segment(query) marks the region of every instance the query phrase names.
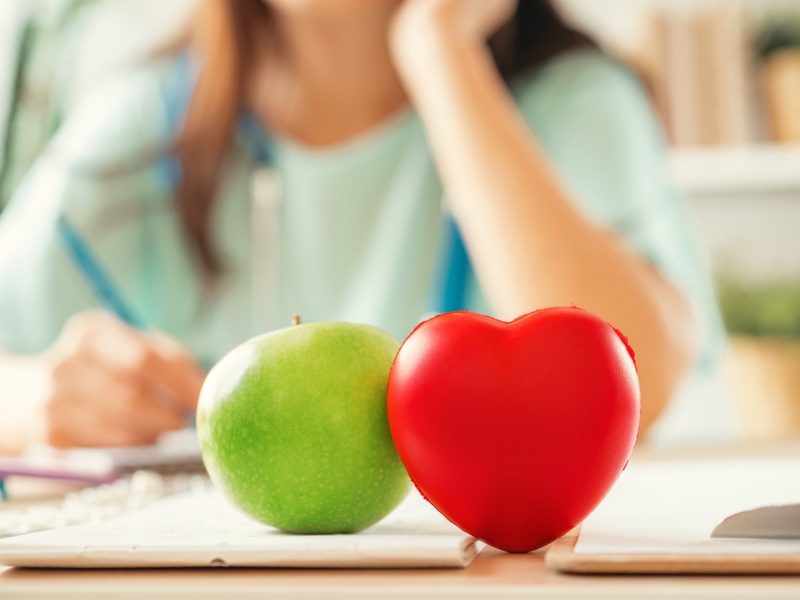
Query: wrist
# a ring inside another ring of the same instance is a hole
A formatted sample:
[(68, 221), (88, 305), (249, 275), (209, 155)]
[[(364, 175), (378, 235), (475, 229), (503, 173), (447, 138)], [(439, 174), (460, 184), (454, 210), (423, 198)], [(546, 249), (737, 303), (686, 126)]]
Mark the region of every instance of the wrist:
[(415, 2), (398, 14), (392, 26), (390, 34), (390, 47), (393, 59), (400, 75), (407, 84), (413, 87), (425, 73), (431, 73), (441, 58), (449, 54), (454, 55), (462, 54), (476, 49), (482, 51), (485, 47), (485, 40), (479, 36), (472, 35), (467, 28), (459, 27), (458, 16), (453, 9), (453, 4), (445, 2)]
[(33, 355), (17, 356), (0, 354), (0, 380), (4, 381), (5, 392), (0, 399), (0, 453), (17, 453), (33, 442), (41, 441), (42, 421), (41, 417), (49, 383), (47, 372), (45, 355)]

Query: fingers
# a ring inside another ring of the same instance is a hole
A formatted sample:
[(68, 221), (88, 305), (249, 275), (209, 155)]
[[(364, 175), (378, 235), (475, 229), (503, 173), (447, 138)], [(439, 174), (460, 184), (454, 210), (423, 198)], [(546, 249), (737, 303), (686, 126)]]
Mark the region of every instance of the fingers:
[(148, 444), (154, 442), (158, 436), (166, 431), (179, 429), (185, 426), (185, 417), (183, 412), (153, 396), (148, 388), (129, 379), (121, 379), (114, 373), (92, 365), (81, 378), (79, 395), (85, 399), (78, 408), (89, 404), (88, 409), (110, 428), (116, 430), (125, 429), (138, 444)]
[(71, 319), (56, 342), (46, 355), (51, 388), (42, 407), (42, 439), (56, 446), (107, 446), (151, 444), (161, 433), (185, 426), (187, 414), (195, 408), (204, 375), (187, 351), (177, 342), (162, 334), (138, 332), (104, 313), (86, 313)]
[(146, 335), (150, 351), (145, 357), (145, 366), (144, 371), (150, 384), (154, 386), (162, 386), (168, 390), (186, 411), (191, 412), (195, 410), (203, 382), (205, 378), (205, 374), (188, 352), (176, 341), (160, 333), (153, 332)]
[(160, 333), (140, 333), (107, 315), (95, 322), (96, 327), (84, 337), (84, 349), (110, 369), (118, 372), (120, 378), (129, 377), (150, 387), (154, 396), (165, 396), (186, 414), (195, 409), (204, 374), (186, 349), (174, 340)]
[(140, 439), (127, 428), (122, 428), (108, 424), (92, 409), (91, 403), (81, 403), (81, 396), (75, 393), (65, 392), (47, 405), (42, 441), (56, 447), (101, 447), (138, 445)]

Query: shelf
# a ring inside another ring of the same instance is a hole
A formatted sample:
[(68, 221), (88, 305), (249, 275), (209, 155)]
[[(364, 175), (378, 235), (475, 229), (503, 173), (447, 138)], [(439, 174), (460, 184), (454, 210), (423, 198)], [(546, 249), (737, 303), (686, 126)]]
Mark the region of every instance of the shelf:
[(775, 194), (797, 193), (800, 199), (800, 146), (754, 145), (755, 146), (673, 149), (670, 154), (671, 168), (679, 186), (692, 196)]

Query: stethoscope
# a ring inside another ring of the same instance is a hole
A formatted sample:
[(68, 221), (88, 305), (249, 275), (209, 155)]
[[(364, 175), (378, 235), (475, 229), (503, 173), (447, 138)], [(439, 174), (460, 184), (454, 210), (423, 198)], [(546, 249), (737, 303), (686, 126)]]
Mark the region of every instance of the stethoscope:
[[(244, 115), (240, 124), (247, 143), (251, 145), (258, 166), (252, 176), (251, 187), (253, 214), (251, 220), (254, 228), (252, 256), (259, 257), (259, 265), (253, 265), (253, 286), (256, 301), (268, 302), (270, 306), (275, 306), (280, 274), (279, 242), (280, 238), (279, 215), (283, 199), (283, 188), (280, 175), (274, 167), (269, 166), (270, 151), (269, 144), (257, 122), (250, 115)], [(425, 316), (462, 309), (467, 306), (469, 285), (472, 275), (471, 265), (463, 239), (453, 218), (446, 214), (437, 274)], [(167, 95), (170, 100), (167, 104), (168, 120), (176, 132), (188, 104), (193, 84), (197, 76), (197, 66), (187, 53), (179, 58), (178, 75), (173, 82), (173, 88)]]
[[(253, 273), (255, 293), (263, 300), (275, 302), (274, 294), (277, 286), (268, 284), (278, 280), (279, 259), (277, 251), (280, 234), (278, 214), (283, 197), (279, 174), (269, 167), (270, 148), (263, 131), (257, 121), (248, 115), (243, 115), (240, 124), (241, 130), (254, 152), (256, 161), (260, 165), (253, 177), (251, 190), (253, 198), (253, 227), (259, 227), (258, 246), (253, 248), (254, 256), (262, 257), (258, 273)], [(429, 313), (436, 314), (466, 308), (469, 282), (472, 275), (472, 269), (464, 242), (457, 225), (451, 216), (445, 215), (444, 229), (437, 273), (428, 308)], [(188, 105), (192, 90), (197, 77), (197, 65), (186, 52), (179, 58), (178, 75), (173, 81), (174, 87), (168, 95), (170, 100), (167, 104), (168, 121), (172, 124), (173, 133), (176, 132)], [(176, 170), (172, 164), (171, 171)]]
[[(254, 172), (251, 179), (251, 252), (252, 306), (257, 307), (276, 306), (279, 301), (277, 295), (280, 289), (280, 246), (281, 232), (280, 223), (284, 189), (280, 172), (276, 168), (262, 164)], [(444, 229), (436, 279), (426, 312), (420, 315), (420, 319), (430, 315), (460, 310), (466, 307), (469, 283), (472, 272), (469, 257), (462, 237), (454, 220), (449, 215), (445, 215)], [(271, 316), (262, 314), (253, 318), (265, 325)]]
[[(280, 270), (281, 208), (285, 196), (280, 171), (269, 164), (269, 144), (250, 118), (245, 115), (241, 124), (254, 153), (255, 167), (250, 181), (251, 231), (251, 319), (256, 330), (265, 331), (274, 322), (279, 300), (281, 274)], [(426, 312), (420, 316), (420, 320), (431, 315), (463, 309), (467, 304), (468, 288), (472, 273), (470, 261), (461, 235), (453, 218), (446, 214), (437, 274)], [(68, 254), (101, 302), (134, 327), (147, 328), (146, 321), (126, 304), (86, 242), (78, 232), (62, 215), (58, 220), (58, 234)], [(192, 86), (191, 82), (196, 74), (188, 57), (184, 56), (179, 62), (178, 77), (172, 82), (173, 88), (167, 94), (167, 120), (174, 135), (187, 105)], [(174, 186), (180, 176), (175, 157), (165, 155), (156, 165), (161, 177)]]

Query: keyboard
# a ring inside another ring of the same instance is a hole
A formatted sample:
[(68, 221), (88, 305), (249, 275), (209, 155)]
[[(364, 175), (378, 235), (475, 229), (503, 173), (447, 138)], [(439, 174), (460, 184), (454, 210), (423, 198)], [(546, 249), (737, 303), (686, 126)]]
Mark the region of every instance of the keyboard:
[(206, 476), (197, 474), (182, 474), (168, 475), (147, 471), (137, 471), (113, 482), (85, 488), (68, 493), (61, 501), (54, 504), (36, 504), (20, 508), (10, 504), (6, 507), (0, 502), (0, 538), (24, 534), (71, 525), (96, 522), (142, 508), (166, 497), (187, 492), (201, 492), (210, 489), (211, 485)]

